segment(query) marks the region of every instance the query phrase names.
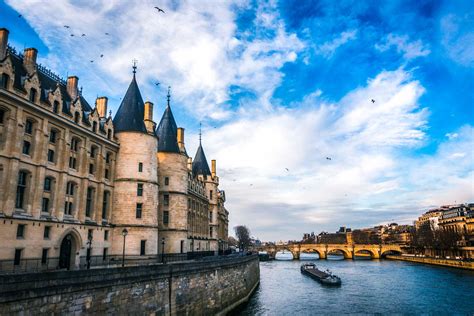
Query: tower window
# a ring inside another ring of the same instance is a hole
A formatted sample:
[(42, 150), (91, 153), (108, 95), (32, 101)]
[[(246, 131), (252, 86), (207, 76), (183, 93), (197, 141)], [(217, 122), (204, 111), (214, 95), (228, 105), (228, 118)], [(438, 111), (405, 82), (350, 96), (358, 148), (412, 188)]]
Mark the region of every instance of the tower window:
[(146, 240), (141, 240), (140, 247), (140, 255), (143, 256), (146, 254)]
[(27, 225), (22, 224), (18, 224), (17, 229), (17, 233), (16, 235), (17, 239), (22, 239), (24, 238), (25, 226)]
[(22, 252), (22, 249), (15, 249), (14, 264), (15, 266), (20, 265), (21, 256)]
[(169, 177), (165, 177), (164, 179), (164, 183), (166, 186), (169, 185)]
[(49, 198), (43, 197), (42, 200), (42, 212), (44, 213), (48, 213), (49, 211)]
[(109, 232), (110, 231), (106, 230), (104, 232), (104, 239), (106, 242), (109, 238)]
[(15, 206), (18, 208), (23, 209), (24, 205), (25, 196), (27, 185), (27, 172), (23, 171), (20, 171), (19, 174), (17, 189)]
[(137, 196), (143, 196), (143, 185), (142, 183), (138, 183), (137, 186)]
[(142, 217), (142, 210), (143, 204), (141, 203), (137, 203), (136, 206), (136, 217), (137, 219), (141, 219)]
[(110, 193), (109, 191), (105, 191), (104, 193), (103, 200), (102, 215), (102, 219), (107, 219), (107, 215), (109, 200)]
[(139, 162), (138, 167), (138, 172), (142, 172), (143, 170), (143, 163)]
[(49, 226), (45, 226), (44, 229), (44, 236), (43, 234), (44, 239), (49, 239), (50, 237), (50, 231), (51, 227)]
[(163, 210), (163, 223), (164, 225), (168, 225), (169, 223), (169, 211), (165, 210), (164, 212)]
[(42, 257), (41, 262), (42, 264), (46, 264), (47, 262), (48, 254), (48, 250), (50, 249), (46, 248), (43, 248), (42, 253)]

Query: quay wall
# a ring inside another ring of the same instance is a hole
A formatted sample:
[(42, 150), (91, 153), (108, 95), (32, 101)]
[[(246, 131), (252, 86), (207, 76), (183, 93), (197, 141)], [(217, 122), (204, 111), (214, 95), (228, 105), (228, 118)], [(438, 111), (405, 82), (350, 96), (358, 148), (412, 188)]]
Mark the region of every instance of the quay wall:
[(450, 267), (459, 268), (463, 269), (474, 270), (474, 262), (467, 262), (458, 260), (448, 259), (443, 259), (424, 257), (399, 256), (393, 255), (386, 256), (387, 259), (404, 261), (420, 263), (434, 265)]
[(207, 315), (224, 314), (247, 300), (258, 285), (260, 276), (258, 255), (251, 255), (171, 264), (97, 269), (74, 271), (60, 271), (54, 272), (0, 276), (0, 315), (19, 314), (93, 314), (182, 315)]

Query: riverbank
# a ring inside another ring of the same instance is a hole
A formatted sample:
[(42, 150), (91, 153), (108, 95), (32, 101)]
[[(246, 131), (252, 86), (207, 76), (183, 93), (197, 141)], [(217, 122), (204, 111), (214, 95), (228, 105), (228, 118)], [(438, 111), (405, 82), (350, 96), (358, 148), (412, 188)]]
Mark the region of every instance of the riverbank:
[(258, 286), (260, 274), (258, 255), (235, 256), (208, 258), (200, 260), (168, 264), (69, 271), (62, 271), (9, 275), (0, 275), (0, 315), (19, 314), (113, 314), (196, 315), (214, 315), (227, 312), (248, 300)]
[(462, 269), (473, 270), (474, 272), (474, 262), (467, 262), (458, 260), (450, 259), (442, 259), (426, 257), (417, 257), (405, 256), (387, 255), (386, 257), (387, 259), (404, 261), (420, 263), (425, 264), (441, 266), (458, 268)]

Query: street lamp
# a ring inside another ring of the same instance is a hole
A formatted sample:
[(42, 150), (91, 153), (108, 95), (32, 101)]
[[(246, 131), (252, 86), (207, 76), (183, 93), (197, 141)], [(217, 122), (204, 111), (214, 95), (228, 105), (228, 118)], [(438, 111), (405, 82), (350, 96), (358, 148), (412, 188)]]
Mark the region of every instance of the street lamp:
[(162, 263), (164, 263), (164, 250), (165, 242), (165, 238), (162, 238)]
[(125, 239), (128, 233), (127, 229), (124, 228), (122, 231), (123, 241), (123, 246), (122, 263), (122, 267), (124, 267), (125, 257)]
[(88, 236), (88, 240), (87, 245), (88, 243), (87, 260), (87, 269), (90, 269), (91, 253), (91, 249), (92, 241), (93, 237), (92, 234), (89, 234)]

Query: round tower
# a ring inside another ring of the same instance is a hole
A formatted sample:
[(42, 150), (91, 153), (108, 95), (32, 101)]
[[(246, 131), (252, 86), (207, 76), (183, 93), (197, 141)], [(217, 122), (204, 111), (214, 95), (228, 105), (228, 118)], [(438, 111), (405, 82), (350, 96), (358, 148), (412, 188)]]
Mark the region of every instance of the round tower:
[(148, 130), (143, 119), (151, 119), (145, 116), (144, 105), (136, 80), (134, 67), (133, 78), (113, 121), (115, 130), (115, 135), (121, 145), (116, 158), (113, 205), (113, 222), (116, 226), (114, 230), (114, 239), (112, 253), (121, 255), (125, 244), (125, 255), (158, 255), (158, 194), (157, 171), (158, 166), (156, 154), (157, 142), (156, 135)]

